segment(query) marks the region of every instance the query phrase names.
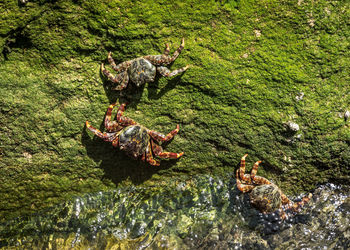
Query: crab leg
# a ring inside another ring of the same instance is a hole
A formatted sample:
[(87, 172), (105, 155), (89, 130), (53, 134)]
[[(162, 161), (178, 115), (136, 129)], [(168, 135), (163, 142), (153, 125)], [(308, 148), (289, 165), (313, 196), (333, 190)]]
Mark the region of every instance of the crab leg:
[(285, 210), (284, 212), (281, 208), (279, 211), (280, 211), (280, 217), (283, 221), (284, 220), (287, 218), (287, 214), (285, 212)]
[(114, 88), (112, 89), (117, 90), (121, 90), (126, 88), (128, 84), (129, 78), (127, 72), (123, 72), (114, 76), (107, 70), (105, 69), (104, 64), (101, 64), (101, 70), (104, 75), (111, 81), (115, 83), (120, 84)]
[(125, 126), (133, 125), (138, 124), (135, 121), (130, 118), (123, 116), (124, 110), (125, 112), (126, 103), (122, 103), (118, 109), (117, 116), (117, 122), (122, 125)]
[(162, 149), (162, 147), (154, 143), (151, 143), (152, 147), (153, 153), (157, 156), (161, 158), (166, 158), (177, 159), (181, 157), (184, 153), (184, 152), (179, 153), (169, 152), (164, 152)]
[(118, 147), (119, 145), (119, 138), (117, 135), (114, 140), (112, 142), (112, 146), (114, 147)]
[(163, 54), (166, 56), (168, 56), (170, 51), (170, 48), (168, 43), (165, 44), (166, 47)]
[(262, 161), (257, 161), (253, 166), (253, 168), (252, 168), (250, 176), (253, 181), (255, 177), (258, 170), (259, 165), (261, 162)]
[(239, 178), (238, 177), (238, 172), (239, 172), (237, 169), (236, 176), (236, 183), (237, 187), (241, 192), (245, 193), (250, 191), (254, 189), (255, 187), (254, 185), (248, 184), (243, 184)]
[(176, 129), (173, 130), (166, 135), (166, 136), (158, 132), (153, 130), (149, 130), (149, 135), (155, 140), (159, 142), (163, 141), (169, 141), (171, 139), (178, 133), (179, 129), (179, 126), (178, 123)]
[(141, 159), (144, 161), (146, 160), (149, 164), (155, 166), (159, 166), (160, 164), (160, 162), (154, 159), (152, 153), (152, 147), (150, 142), (148, 142), (148, 143), (145, 154), (144, 155)]
[(117, 131), (121, 129), (120, 125), (115, 121), (111, 121), (112, 112), (114, 107), (117, 104), (116, 103), (109, 105), (109, 106), (107, 110), (104, 122), (104, 125), (107, 131), (112, 132), (113, 132)]
[(297, 211), (308, 202), (311, 200), (312, 196), (312, 195), (310, 192), (307, 196), (303, 197), (301, 201), (293, 203), (291, 202), (287, 205), (287, 209), (290, 209), (295, 212), (299, 212)]
[(184, 47), (185, 43), (183, 38), (180, 46), (174, 53), (172, 57), (171, 58), (168, 54), (168, 49), (169, 51), (168, 44), (163, 55), (151, 55), (142, 57), (148, 60), (153, 64), (156, 65), (169, 64), (174, 61), (176, 60), (176, 59), (179, 55)]
[(162, 151), (163, 153), (163, 151), (162, 147), (155, 143), (156, 142), (151, 141), (151, 145), (153, 153), (156, 155), (159, 155)]
[(255, 176), (253, 180), (253, 183), (256, 184), (260, 185), (267, 184), (271, 184), (271, 182), (265, 178), (260, 176)]
[(177, 159), (181, 157), (184, 153), (184, 152), (179, 153), (169, 152), (162, 152), (156, 155), (161, 158), (166, 158)]
[[(250, 175), (246, 174), (245, 173), (245, 159), (248, 155), (249, 154), (245, 154), (241, 159), (240, 166), (239, 170), (238, 169), (237, 172), (239, 171), (239, 175), (239, 176), (242, 181), (249, 182), (250, 184), (251, 180)], [(237, 177), (238, 179), (238, 176)]]
[[(129, 76), (127, 72), (123, 72), (119, 74), (114, 78), (119, 77), (121, 80), (118, 82), (121, 84), (115, 87), (111, 89), (115, 90), (122, 90), (126, 88), (127, 88), (129, 80)], [(114, 80), (113, 82), (115, 82)], [(119, 82), (121, 81), (121, 83)]]
[(121, 63), (117, 65), (116, 64), (114, 60), (111, 55), (113, 53), (109, 52), (108, 55), (108, 61), (111, 66), (116, 72), (120, 72), (124, 71), (129, 68), (133, 60), (126, 61)]
[(168, 64), (174, 61), (178, 57), (185, 45), (184, 37), (183, 39), (182, 37), (182, 42), (180, 46), (174, 53), (172, 57), (168, 57), (167, 59), (169, 59), (163, 63), (165, 63)]
[(251, 173), (250, 177), (253, 183), (256, 184), (262, 185), (263, 184), (271, 184), (271, 182), (265, 178), (260, 176), (256, 176), (257, 171), (260, 163), (261, 163), (261, 161), (257, 161), (254, 165), (251, 171)]
[(289, 200), (289, 199), (285, 194), (281, 193), (282, 204), (284, 205), (289, 204), (293, 203)]
[(112, 133), (108, 133), (104, 132), (103, 133), (99, 130), (90, 125), (90, 124), (87, 120), (86, 122), (86, 127), (93, 133), (97, 136), (101, 138), (105, 141), (113, 142), (113, 144), (115, 140), (118, 140), (117, 134), (116, 132)]
[(167, 77), (171, 77), (183, 72), (187, 70), (189, 66), (188, 65), (186, 66), (181, 68), (173, 71), (171, 71), (166, 67), (163, 66), (157, 67), (157, 70), (162, 76)]

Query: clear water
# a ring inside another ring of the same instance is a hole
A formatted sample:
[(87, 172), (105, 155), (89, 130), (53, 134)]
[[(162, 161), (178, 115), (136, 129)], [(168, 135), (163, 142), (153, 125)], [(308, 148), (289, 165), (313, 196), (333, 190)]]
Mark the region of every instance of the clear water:
[(280, 221), (278, 213), (266, 215), (261, 214), (250, 206), (248, 195), (242, 194), (236, 189), (234, 180), (227, 178), (227, 180), (205, 176), (199, 176), (187, 182), (171, 182), (167, 187), (147, 188), (134, 187), (122, 188), (112, 191), (86, 195), (67, 202), (42, 213), (9, 221), (0, 225), (0, 247), (49, 248), (57, 249), (66, 248), (75, 248), (108, 249), (112, 248), (131, 249), (236, 249), (347, 249), (350, 245), (350, 187), (330, 184), (319, 186), (313, 193), (313, 198), (298, 214), (292, 215), (286, 221)]

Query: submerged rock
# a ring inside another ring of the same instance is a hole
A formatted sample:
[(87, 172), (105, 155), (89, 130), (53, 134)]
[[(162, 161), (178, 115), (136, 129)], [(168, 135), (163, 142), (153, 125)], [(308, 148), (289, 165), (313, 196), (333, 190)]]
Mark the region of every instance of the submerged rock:
[[(207, 176), (197, 176), (191, 182), (171, 183), (166, 188), (158, 189), (132, 187), (86, 195), (60, 205), (42, 213), (29, 217), (23, 217), (0, 224), (0, 246), (14, 246), (28, 248), (41, 248), (49, 245), (59, 248), (66, 247), (99, 248), (103, 246), (114, 247), (139, 248), (143, 247), (189, 249), (197, 248), (254, 249), (270, 249), (290, 247), (322, 248), (331, 246), (335, 248), (345, 247), (349, 242), (350, 211), (347, 209), (350, 192), (350, 187), (329, 184), (318, 187), (314, 192), (312, 200), (299, 213), (285, 221), (281, 221), (278, 214), (266, 215), (260, 213), (250, 206), (248, 195), (240, 193), (236, 188), (233, 178), (224, 179), (214, 178)], [(181, 185), (181, 190), (176, 190)]]

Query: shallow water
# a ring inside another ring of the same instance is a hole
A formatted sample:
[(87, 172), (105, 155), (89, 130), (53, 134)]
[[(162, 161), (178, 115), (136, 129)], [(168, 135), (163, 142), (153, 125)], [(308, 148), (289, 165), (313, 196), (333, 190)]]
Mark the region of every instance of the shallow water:
[(250, 207), (248, 195), (242, 194), (236, 189), (234, 179), (227, 180), (205, 176), (199, 176), (188, 182), (170, 183), (167, 187), (147, 188), (134, 187), (122, 188), (112, 191), (86, 195), (67, 202), (42, 213), (27, 217), (21, 217), (7, 222), (0, 225), (0, 246), (5, 247), (15, 246), (29, 248), (52, 248), (56, 249), (76, 247), (86, 248), (88, 247), (101, 249), (115, 247), (137, 249), (147, 248), (152, 249), (166, 248), (179, 249), (199, 248), (246, 249), (344, 249), (350, 246), (350, 187), (328, 184), (320, 186), (314, 191), (312, 200), (296, 215), (291, 214), (287, 220), (281, 221), (278, 214), (263, 215)]

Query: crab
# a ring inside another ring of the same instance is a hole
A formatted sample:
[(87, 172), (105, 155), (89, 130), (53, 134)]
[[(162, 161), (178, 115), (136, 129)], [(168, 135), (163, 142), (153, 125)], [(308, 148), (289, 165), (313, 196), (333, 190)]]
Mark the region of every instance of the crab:
[(166, 135), (160, 133), (153, 130), (150, 130), (134, 121), (130, 118), (123, 116), (124, 110), (125, 112), (126, 103), (121, 104), (117, 113), (116, 121), (111, 121), (112, 111), (116, 104), (116, 103), (109, 105), (105, 118), (104, 123), (107, 132), (103, 132), (91, 126), (87, 120), (86, 122), (86, 126), (92, 133), (106, 141), (111, 142), (114, 147), (118, 147), (122, 150), (126, 152), (126, 154), (134, 158), (146, 161), (151, 165), (158, 166), (160, 162), (154, 159), (153, 155), (162, 158), (167, 158), (176, 159), (181, 157), (185, 152), (178, 153), (168, 152), (164, 152), (162, 147), (158, 144), (171, 140), (179, 131), (179, 124), (176, 128)]
[(176, 50), (172, 56), (169, 56), (170, 48), (167, 43), (164, 53), (160, 55), (149, 55), (141, 57), (131, 60), (123, 62), (117, 65), (112, 57), (112, 53), (110, 51), (108, 54), (108, 59), (109, 63), (113, 69), (118, 73), (114, 76), (107, 70), (106, 70), (103, 63), (101, 65), (101, 70), (104, 75), (111, 81), (118, 85), (113, 90), (121, 90), (125, 89), (128, 85), (129, 80), (131, 81), (138, 87), (146, 83), (155, 81), (156, 72), (158, 71), (162, 76), (167, 77), (175, 76), (176, 75), (187, 70), (189, 65), (171, 72), (168, 68), (161, 65), (167, 65), (175, 61), (178, 56), (181, 52), (184, 47), (185, 43), (183, 37), (180, 47)]
[(285, 210), (293, 211), (294, 212), (298, 212), (301, 207), (311, 199), (312, 195), (311, 192), (308, 196), (303, 197), (301, 201), (293, 203), (280, 189), (280, 188), (265, 178), (260, 176), (256, 175), (259, 165), (262, 161), (258, 161), (254, 164), (250, 174), (245, 174), (245, 159), (248, 154), (245, 154), (241, 159), (240, 168), (236, 172), (236, 181), (237, 187), (242, 193), (250, 192), (250, 201), (251, 205), (263, 213), (266, 214), (275, 212), (277, 210), (281, 210), (280, 216), (284, 221), (287, 217)]

